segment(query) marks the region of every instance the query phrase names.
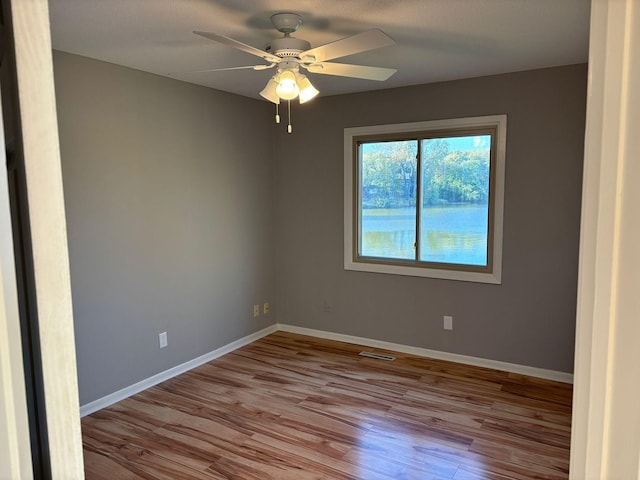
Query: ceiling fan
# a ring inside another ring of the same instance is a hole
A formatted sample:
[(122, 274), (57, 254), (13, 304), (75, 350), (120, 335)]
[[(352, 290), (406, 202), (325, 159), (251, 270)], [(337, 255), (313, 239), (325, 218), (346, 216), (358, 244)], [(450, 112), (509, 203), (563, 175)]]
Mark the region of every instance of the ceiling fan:
[[(194, 31), (193, 33), (258, 57), (268, 63), (263, 64), (205, 70), (200, 72), (208, 72), (245, 69), (262, 70), (277, 68), (276, 72), (270, 79), (260, 95), (276, 105), (276, 122), (279, 123), (278, 106), (281, 100), (292, 100), (298, 97), (301, 104), (315, 97), (319, 92), (299, 69), (304, 69), (311, 73), (348, 77), (380, 81), (386, 80), (397, 71), (389, 68), (329, 62), (331, 60), (391, 45), (396, 42), (379, 29), (373, 29), (313, 48), (308, 41), (290, 36), (303, 24), (302, 16), (291, 12), (282, 12), (271, 15), (271, 21), (275, 28), (282, 33), (283, 37), (274, 39), (261, 50), (228, 37), (210, 32)], [(292, 130), (289, 121), (288, 132)]]

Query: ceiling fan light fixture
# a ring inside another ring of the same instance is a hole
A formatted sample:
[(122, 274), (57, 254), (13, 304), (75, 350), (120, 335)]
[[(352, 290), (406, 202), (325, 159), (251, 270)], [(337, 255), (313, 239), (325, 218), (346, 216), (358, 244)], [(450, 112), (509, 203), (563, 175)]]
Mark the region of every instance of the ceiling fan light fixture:
[(285, 100), (290, 100), (294, 99), (299, 95), (300, 89), (296, 81), (295, 74), (291, 71), (287, 70), (280, 73), (278, 80), (278, 84), (276, 88), (276, 93), (279, 98)]
[(299, 98), (300, 104), (306, 103), (308, 101), (316, 97), (320, 93), (311, 83), (307, 77), (303, 75), (299, 75), (297, 82), (300, 90), (299, 93)]
[(243, 43), (226, 36), (211, 32), (193, 31), (198, 35), (262, 59), (266, 64), (211, 69), (205, 71), (239, 70), (251, 69), (259, 71), (277, 67), (277, 72), (267, 83), (259, 95), (276, 105), (275, 123), (280, 123), (279, 107), (282, 100), (286, 101), (288, 116), (287, 132), (292, 134), (291, 115), (291, 101), (298, 97), (300, 104), (304, 104), (317, 96), (319, 92), (304, 75), (299, 72), (301, 67), (312, 73), (369, 80), (384, 81), (397, 71), (395, 69), (329, 62), (331, 60), (389, 46), (396, 42), (379, 29), (375, 28), (312, 48), (309, 41), (290, 36), (302, 25), (302, 16), (296, 13), (284, 11), (273, 14), (271, 18), (274, 27), (284, 35), (271, 40), (262, 50)]
[(273, 103), (278, 104), (280, 103), (280, 98), (276, 91), (278, 86), (278, 82), (276, 80), (273, 76), (269, 81), (265, 87), (260, 93), (261, 96)]

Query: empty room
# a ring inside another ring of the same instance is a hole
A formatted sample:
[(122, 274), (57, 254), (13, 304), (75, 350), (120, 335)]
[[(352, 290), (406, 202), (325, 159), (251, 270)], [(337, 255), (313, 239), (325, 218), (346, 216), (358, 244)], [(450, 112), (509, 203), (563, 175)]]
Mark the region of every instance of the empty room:
[[(17, 213), (31, 226), (12, 239), (27, 252), (17, 257), (19, 315), (34, 301), (29, 318), (21, 321), (26, 385), (24, 418), (28, 454), (16, 453), (11, 478), (380, 479), (509, 479), (626, 478), (614, 472), (634, 472), (633, 441), (614, 468), (604, 418), (625, 438), (623, 373), (625, 343), (606, 337), (636, 332), (627, 321), (635, 301), (628, 289), (637, 274), (621, 260), (635, 224), (623, 207), (624, 154), (607, 175), (598, 166), (608, 141), (624, 141), (625, 124), (605, 123), (607, 93), (603, 48), (621, 51), (620, 95), (629, 95), (633, 49), (604, 41), (603, 24), (616, 21), (638, 34), (618, 9), (565, 0), (539, 5), (526, 1), (287, 2), (202, 0), (137, 2), (52, 0), (45, 2), (50, 28), (51, 91), (57, 143), (58, 199), (64, 255), (69, 331), (51, 340), (41, 290), (37, 200), (18, 191), (35, 191), (29, 170), (28, 123), (7, 121), (9, 188), (15, 230)], [(21, 5), (11, 11), (17, 69), (20, 73)], [(49, 374), (51, 348), (72, 367)], [(25, 461), (35, 473), (15, 476)], [(594, 367), (604, 357), (611, 366)]]

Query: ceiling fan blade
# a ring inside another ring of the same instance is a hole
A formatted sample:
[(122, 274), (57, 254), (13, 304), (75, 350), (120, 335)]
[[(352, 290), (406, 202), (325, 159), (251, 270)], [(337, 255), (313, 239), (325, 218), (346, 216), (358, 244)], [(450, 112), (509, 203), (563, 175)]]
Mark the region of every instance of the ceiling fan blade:
[(230, 67), (210, 69), (201, 70), (190, 72), (193, 73), (199, 73), (212, 72), (221, 71), (240, 70), (244, 69), (263, 70), (267, 69), (272, 68), (277, 64), (272, 63), (268, 65), (254, 65), (246, 66)]
[(327, 62), (314, 64), (307, 66), (308, 71), (313, 73), (349, 77), (371, 80), (384, 81), (393, 75), (398, 70), (388, 68), (357, 65)]
[(280, 62), (280, 58), (261, 50), (228, 37), (209, 32), (197, 31), (192, 32), (203, 37), (223, 44), (262, 58), (267, 61), (272, 63), (276, 63)]
[(372, 29), (367, 31), (335, 41), (303, 52), (299, 55), (303, 60), (307, 57), (314, 57), (316, 62), (321, 62), (379, 48), (395, 44), (395, 41), (379, 29)]

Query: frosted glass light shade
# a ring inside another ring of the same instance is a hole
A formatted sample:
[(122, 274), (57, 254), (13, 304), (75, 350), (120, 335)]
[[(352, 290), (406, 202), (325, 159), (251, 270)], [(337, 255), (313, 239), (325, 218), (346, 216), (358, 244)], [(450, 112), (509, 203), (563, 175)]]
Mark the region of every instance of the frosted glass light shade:
[(279, 98), (286, 100), (290, 100), (295, 98), (298, 96), (300, 89), (296, 81), (294, 73), (290, 71), (283, 71), (279, 76), (279, 80), (278, 84), (276, 88), (276, 93)]
[(300, 88), (299, 97), (300, 105), (312, 99), (320, 93), (311, 83), (306, 76), (301, 75), (298, 81), (299, 88)]
[(278, 104), (280, 103), (280, 99), (277, 94), (276, 91), (278, 83), (273, 76), (269, 81), (265, 87), (260, 93), (261, 96), (273, 103)]

